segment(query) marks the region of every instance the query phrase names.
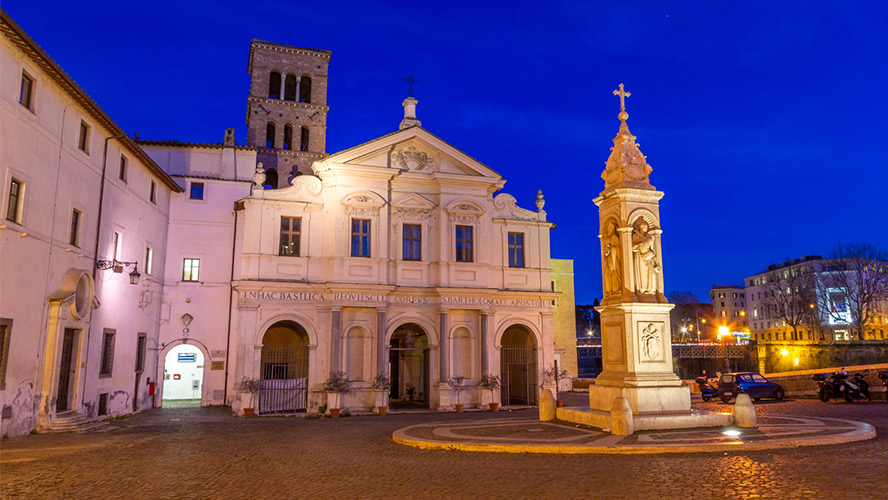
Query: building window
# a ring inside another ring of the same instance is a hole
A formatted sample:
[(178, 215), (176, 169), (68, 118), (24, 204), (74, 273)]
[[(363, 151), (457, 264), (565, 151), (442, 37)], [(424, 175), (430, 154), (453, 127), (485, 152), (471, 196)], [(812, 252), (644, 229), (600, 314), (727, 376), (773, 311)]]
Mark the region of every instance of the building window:
[(720, 312), (721, 317), (725, 317), (727, 316), (727, 312), (723, 310), (721, 311)]
[(356, 257), (370, 257), (370, 220), (364, 219), (352, 219), (352, 233), (351, 256)]
[(146, 246), (145, 253), (144, 270), (147, 275), (153, 275), (153, 250), (150, 246)]
[(310, 133), (308, 127), (302, 126), (301, 130), (300, 151), (304, 152), (309, 150), (309, 137)]
[(275, 135), (276, 131), (274, 123), (268, 123), (266, 130), (266, 148), (275, 148)]
[(292, 150), (292, 125), (286, 124), (284, 130), (284, 134), (283, 149), (288, 150)]
[(76, 209), (72, 209), (71, 222), (69, 238), (69, 244), (73, 246), (79, 246), (79, 230), (81, 218), (81, 212)]
[(456, 228), (456, 262), (473, 262), (473, 227), (457, 225)]
[(151, 179), (150, 188), (149, 199), (152, 204), (156, 204), (156, 184), (153, 179), (152, 181)]
[(22, 199), (23, 199), (24, 183), (13, 177), (11, 180), (7, 206), (7, 210), (6, 219), (13, 222), (20, 224), (23, 206)]
[(295, 101), (296, 97), (297, 81), (295, 76), (291, 74), (286, 76), (285, 81), (284, 100), (291, 101)]
[(509, 267), (520, 268), (524, 268), (524, 233), (518, 233), (508, 232)]
[(122, 255), (122, 236), (120, 232), (113, 232), (113, 259), (120, 261), (122, 260), (121, 253)]
[(142, 332), (141, 331), (138, 335), (136, 357), (136, 362), (134, 371), (137, 373), (141, 373), (144, 371), (144, 367), (146, 347), (147, 334)]
[(269, 84), (268, 97), (271, 99), (280, 99), (281, 81), (281, 74), (277, 72), (270, 72)]
[(4, 318), (0, 318), (0, 390), (5, 390), (5, 379), (8, 355), (12, 322), (12, 319)]
[(29, 110), (33, 110), (32, 106), (34, 83), (32, 78), (23, 72), (22, 74), (19, 103)]
[(311, 78), (307, 76), (302, 76), (300, 80), (299, 97), (300, 102), (311, 103), (311, 84), (312, 86)]
[(204, 183), (192, 182), (190, 186), (190, 199), (197, 200), (204, 200)]
[(114, 349), (115, 337), (116, 331), (112, 329), (105, 329), (103, 338), (101, 363), (99, 375), (101, 377), (111, 377), (113, 367)]
[(189, 258), (185, 258), (183, 268), (183, 281), (188, 281), (197, 282), (199, 279), (199, 259)]
[(279, 255), (284, 256), (300, 256), (301, 228), (301, 217), (281, 217), (280, 248)]
[(421, 261), (421, 225), (417, 224), (404, 224), (402, 229), (403, 237), (403, 260), (410, 261)]
[(82, 121), (80, 125), (80, 130), (78, 142), (78, 148), (89, 155), (90, 127), (86, 123)]
[(119, 180), (125, 183), (127, 182), (127, 178), (128, 160), (125, 156), (121, 155), (120, 157), (119, 174)]

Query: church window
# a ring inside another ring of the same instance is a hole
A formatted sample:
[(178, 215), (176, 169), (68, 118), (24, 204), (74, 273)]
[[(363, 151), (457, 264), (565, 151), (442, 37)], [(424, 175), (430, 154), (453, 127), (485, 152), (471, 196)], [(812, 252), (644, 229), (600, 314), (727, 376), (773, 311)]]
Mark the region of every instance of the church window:
[(351, 256), (356, 257), (370, 257), (370, 220), (364, 219), (352, 219), (352, 231)]
[(509, 232), (508, 237), (509, 267), (520, 268), (524, 268), (524, 234), (522, 233)]
[(199, 274), (200, 260), (193, 258), (185, 258), (183, 266), (183, 277), (182, 281), (188, 281), (195, 282), (199, 281)]
[(268, 123), (266, 131), (266, 148), (275, 148), (275, 125), (272, 123)]
[(456, 262), (473, 262), (473, 226), (468, 226), (456, 225)]
[(33, 79), (25, 73), (23, 71), (21, 80), (20, 97), (19, 101), (26, 109), (33, 111), (32, 105), (33, 99)]
[(297, 217), (287, 217), (283, 216), (281, 220), (280, 245), (279, 255), (284, 256), (300, 256), (301, 224), (301, 218)]
[(192, 182), (190, 186), (190, 199), (197, 200), (204, 200), (204, 183)]
[(269, 80), (269, 84), (268, 97), (271, 99), (280, 99), (281, 77), (280, 73), (276, 72), (271, 72)]
[(6, 218), (8, 220), (20, 224), (22, 219), (23, 203), (22, 203), (24, 191), (24, 182), (12, 177), (8, 198)]
[(303, 125), (301, 132), (300, 151), (309, 151), (309, 128), (304, 126)]
[(286, 75), (285, 81), (284, 100), (291, 101), (296, 101), (297, 81), (295, 75)]
[(78, 142), (78, 148), (89, 155), (90, 127), (86, 123), (82, 121), (80, 125), (80, 130)]
[(306, 103), (311, 103), (311, 91), (312, 83), (311, 78), (307, 76), (303, 76), (300, 80), (299, 93), (299, 101)]
[(264, 186), (265, 189), (277, 189), (278, 185), (278, 173), (276, 169), (272, 168), (266, 170), (266, 180)]
[(127, 182), (128, 159), (123, 155), (120, 156), (119, 175), (119, 180), (125, 183)]
[(103, 378), (111, 376), (113, 365), (114, 347), (116, 330), (112, 329), (104, 329), (102, 353), (99, 376)]
[(403, 260), (413, 261), (417, 261), (421, 260), (421, 225), (417, 224), (403, 224)]
[(284, 130), (284, 134), (283, 149), (288, 150), (292, 150), (292, 125), (286, 124)]

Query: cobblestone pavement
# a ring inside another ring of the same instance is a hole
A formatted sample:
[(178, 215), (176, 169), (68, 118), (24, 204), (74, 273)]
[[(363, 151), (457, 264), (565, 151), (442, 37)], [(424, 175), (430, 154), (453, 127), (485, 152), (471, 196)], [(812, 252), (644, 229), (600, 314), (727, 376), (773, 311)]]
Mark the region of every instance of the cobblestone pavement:
[[(330, 419), (280, 418), (238, 419), (221, 408), (157, 410), (119, 421), (120, 430), (101, 434), (31, 436), (0, 442), (0, 495), (4, 498), (301, 498), (553, 498), (558, 497), (627, 498), (888, 498), (888, 402), (827, 403), (811, 400), (756, 403), (759, 414), (806, 415), (857, 420), (875, 425), (877, 439), (841, 445), (772, 451), (658, 455), (558, 455), (477, 453), (418, 449), (394, 444), (390, 436), (395, 429), (421, 422), (534, 417), (533, 410), (492, 413), (448, 414), (436, 413)], [(730, 411), (729, 406), (695, 400), (694, 407), (716, 411)], [(586, 395), (566, 395), (566, 404), (582, 404)]]

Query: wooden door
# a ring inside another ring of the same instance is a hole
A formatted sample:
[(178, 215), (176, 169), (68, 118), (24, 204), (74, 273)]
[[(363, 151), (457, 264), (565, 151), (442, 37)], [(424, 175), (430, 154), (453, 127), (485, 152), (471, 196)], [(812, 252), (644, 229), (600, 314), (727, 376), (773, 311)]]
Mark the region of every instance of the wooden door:
[(75, 331), (71, 329), (65, 329), (64, 333), (62, 349), (62, 354), (59, 372), (59, 381), (57, 395), (56, 412), (68, 411), (69, 388), (72, 369), (72, 363)]

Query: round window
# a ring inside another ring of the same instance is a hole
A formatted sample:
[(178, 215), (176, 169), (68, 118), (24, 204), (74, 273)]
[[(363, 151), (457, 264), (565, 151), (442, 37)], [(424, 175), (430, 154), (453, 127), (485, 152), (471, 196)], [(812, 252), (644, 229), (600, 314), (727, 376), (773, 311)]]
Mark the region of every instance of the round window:
[(73, 315), (78, 319), (85, 318), (89, 311), (90, 304), (92, 300), (92, 283), (89, 274), (83, 271), (78, 278), (74, 296), (72, 311)]

